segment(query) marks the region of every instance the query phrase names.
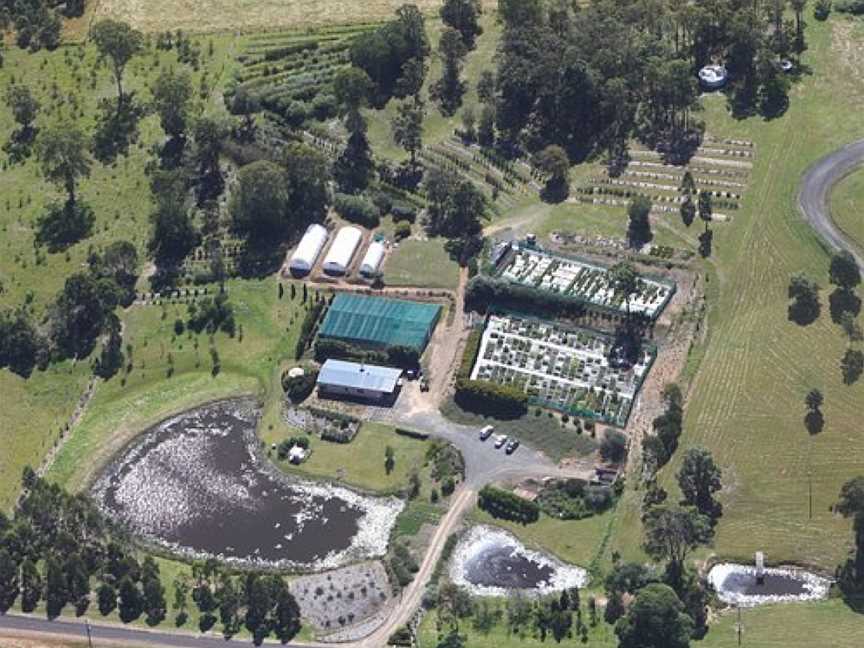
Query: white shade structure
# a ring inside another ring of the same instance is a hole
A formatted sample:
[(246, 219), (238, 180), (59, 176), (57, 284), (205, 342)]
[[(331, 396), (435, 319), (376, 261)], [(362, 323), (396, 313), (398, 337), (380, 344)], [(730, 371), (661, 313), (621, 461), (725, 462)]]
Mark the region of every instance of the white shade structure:
[(302, 274), (309, 273), (314, 266), (328, 238), (328, 233), (325, 227), (318, 224), (311, 224), (307, 230), (290, 260), (289, 268), (293, 273)]
[(353, 257), (362, 239), (362, 233), (360, 229), (350, 226), (344, 226), (338, 233), (325, 258), (323, 265), (324, 272), (334, 275), (342, 275), (346, 273)]
[(365, 276), (373, 276), (378, 272), (385, 254), (385, 247), (383, 243), (375, 240), (369, 247), (360, 265), (360, 273)]

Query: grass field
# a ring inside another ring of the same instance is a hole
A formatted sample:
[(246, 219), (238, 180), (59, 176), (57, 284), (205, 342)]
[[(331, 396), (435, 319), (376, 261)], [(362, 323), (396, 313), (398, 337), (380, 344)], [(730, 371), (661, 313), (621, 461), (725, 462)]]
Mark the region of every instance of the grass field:
[(384, 267), (384, 282), (390, 286), (407, 286), (425, 288), (439, 288), (456, 290), (459, 280), (459, 265), (450, 258), (444, 247), (444, 239), (422, 240), (405, 240), (386, 259)]
[[(382, 492), (395, 492), (407, 486), (410, 473), (423, 467), (427, 443), (405, 436), (396, 434), (394, 428), (380, 424), (366, 422), (350, 444), (338, 444), (310, 437), (311, 456), (301, 466), (295, 466), (286, 461), (280, 461), (273, 455), (272, 459), (289, 474), (334, 480), (366, 490)], [(395, 454), (395, 467), (388, 476), (384, 468), (386, 446), (392, 447)], [(262, 430), (261, 437), (268, 444), (277, 443), (287, 437)]]
[[(238, 335), (233, 339), (220, 332), (213, 337), (213, 345), (219, 353), (222, 370), (215, 378), (211, 374), (210, 341), (207, 334), (174, 336), (174, 320), (185, 317), (186, 305), (135, 307), (126, 314), (126, 342), (132, 345), (132, 372), (126, 376), (124, 371), (100, 386), (78, 428), (63, 448), (49, 474), (50, 478), (75, 489), (82, 487), (96, 468), (139, 432), (169, 415), (207, 401), (242, 394), (257, 394), (266, 405), (279, 399), (281, 394), (276, 367), (293, 351), (302, 310), (299, 296), (292, 302), (287, 293), (282, 300), (278, 300), (276, 279), (257, 282), (231, 281), (227, 286), (238, 324)], [(167, 373), (173, 361), (174, 372), (169, 378)]]
[[(15, 166), (3, 161), (0, 180), (0, 307), (14, 307), (29, 298), (38, 317), (69, 275), (81, 269), (90, 250), (121, 238), (137, 244), (142, 257), (149, 226), (150, 194), (143, 166), (149, 157), (148, 146), (162, 136), (155, 116), (142, 120), (139, 145), (132, 147), (130, 155), (109, 166), (93, 163), (91, 177), (82, 183), (80, 195), (93, 207), (96, 219), (92, 236), (63, 253), (52, 254), (34, 249), (34, 221), (49, 201), (60, 197), (56, 190), (42, 179), (33, 158)], [(16, 405), (4, 407), (0, 435), (0, 510), (7, 510), (15, 498), (23, 465), (38, 465), (67, 422), (87, 383), (90, 367), (86, 361), (74, 366), (70, 363), (56, 365), (25, 380), (0, 369), (0, 401)], [(79, 120), (85, 128), (93, 127), (96, 104), (101, 97), (112, 96), (114, 86), (106, 67), (100, 67), (91, 88), (90, 71), (97, 57), (94, 48), (68, 47), (52, 52), (27, 53), (11, 47), (4, 54), (5, 64), (0, 73), (0, 86), (27, 78), (29, 88), (42, 104), (37, 127), (68, 115), (73, 100), (84, 114)], [(158, 74), (160, 66), (176, 61), (176, 53), (154, 51), (131, 62), (126, 76), (128, 87), (147, 95), (143, 88)], [(214, 55), (209, 58), (204, 40), (201, 71), (192, 75), (198, 89), (205, 74), (210, 88), (221, 79), (232, 37), (213, 37)], [(9, 108), (0, 105), (0, 139), (4, 144), (14, 125)]]
[[(717, 228), (708, 294), (708, 343), (694, 349), (688, 371), (692, 379), (681, 450), (696, 444), (710, 447), (724, 471), (724, 515), (718, 528), (715, 551), (724, 556), (751, 559), (755, 550), (765, 550), (772, 561), (799, 561), (831, 571), (847, 551), (851, 537), (849, 524), (829, 511), (845, 479), (864, 473), (864, 456), (854, 450), (858, 445), (864, 384), (847, 387), (841, 381), (839, 362), (845, 347), (842, 333), (827, 315), (827, 292), (823, 297), (823, 316), (805, 329), (786, 320), (786, 289), (790, 274), (803, 269), (827, 286), (828, 255), (796, 210), (798, 180), (807, 166), (823, 155), (860, 135), (864, 117), (855, 107), (864, 93), (861, 80), (846, 73), (848, 62), (839, 54), (847, 22), (841, 17), (825, 23), (812, 22), (808, 27), (809, 49), (803, 60), (811, 71), (793, 91), (789, 111), (772, 122), (756, 118), (736, 121), (728, 116), (722, 96), (712, 96), (705, 101), (708, 130), (755, 141), (759, 152), (749, 191), (731, 227)], [(639, 557), (638, 492), (625, 499), (621, 530), (613, 545), (627, 556)], [(826, 394), (824, 433), (811, 439), (802, 425), (804, 395), (815, 386)], [(808, 519), (808, 470), (813, 474), (814, 519)], [(661, 474), (667, 488), (674, 485), (675, 461)]]
[(844, 232), (864, 249), (864, 170), (859, 169), (840, 182), (835, 188), (831, 198), (831, 212), (833, 220)]
[[(191, 0), (101, 0), (95, 13), (97, 19), (107, 17), (124, 20), (141, 30), (154, 32), (179, 29), (198, 32), (268, 30), (284, 27), (293, 27), (374, 21), (389, 18), (403, 2), (399, 0), (365, 0), (358, 2), (339, 0)], [(438, 11), (440, 0), (415, 0), (414, 4), (426, 12)], [(497, 0), (482, 0), (485, 7), (497, 6)]]

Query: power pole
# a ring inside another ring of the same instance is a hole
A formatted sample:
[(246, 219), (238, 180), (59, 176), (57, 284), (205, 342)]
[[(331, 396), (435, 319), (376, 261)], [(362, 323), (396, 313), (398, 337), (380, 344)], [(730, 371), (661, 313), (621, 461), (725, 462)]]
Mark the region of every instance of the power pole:
[(737, 606), (737, 615), (738, 619), (737, 624), (737, 640), (738, 646), (742, 646), (742, 627), (741, 614), (741, 610), (740, 606)]

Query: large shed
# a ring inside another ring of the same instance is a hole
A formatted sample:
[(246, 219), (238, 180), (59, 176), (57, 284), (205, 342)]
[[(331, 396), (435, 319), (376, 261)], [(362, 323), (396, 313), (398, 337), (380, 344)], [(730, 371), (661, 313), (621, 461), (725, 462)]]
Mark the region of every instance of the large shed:
[(306, 274), (310, 272), (314, 266), (328, 238), (328, 233), (325, 227), (318, 224), (311, 224), (307, 230), (291, 258), (289, 266), (290, 271), (299, 274)]
[(363, 235), (361, 230), (352, 226), (344, 226), (338, 233), (323, 263), (323, 269), (326, 273), (334, 275), (345, 275), (361, 241)]
[(433, 304), (341, 293), (334, 298), (319, 332), (321, 339), (333, 339), (366, 347), (379, 348), (398, 346), (410, 347), (421, 353), (430, 339), (441, 313), (441, 306)]
[(383, 401), (395, 396), (402, 373), (400, 369), (355, 363), (330, 359), (325, 362), (320, 371), (317, 381), (319, 392), (324, 397), (338, 397), (361, 398), (366, 400)]
[(378, 273), (386, 251), (384, 244), (379, 241), (373, 241), (369, 247), (360, 265), (360, 273), (365, 276), (370, 277)]

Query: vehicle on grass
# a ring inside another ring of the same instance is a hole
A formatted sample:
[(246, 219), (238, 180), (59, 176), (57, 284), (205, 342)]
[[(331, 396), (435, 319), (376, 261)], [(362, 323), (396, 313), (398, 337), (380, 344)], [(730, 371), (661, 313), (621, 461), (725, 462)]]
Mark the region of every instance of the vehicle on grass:
[(505, 445), (509, 440), (506, 435), (498, 435), (495, 439), (494, 448), (499, 449)]
[(487, 440), (494, 432), (494, 426), (488, 425), (481, 429), (480, 434), (480, 440), (483, 441)]
[(520, 445), (520, 441), (517, 439), (512, 439), (506, 446), (505, 450), (506, 454), (511, 455), (517, 450)]

